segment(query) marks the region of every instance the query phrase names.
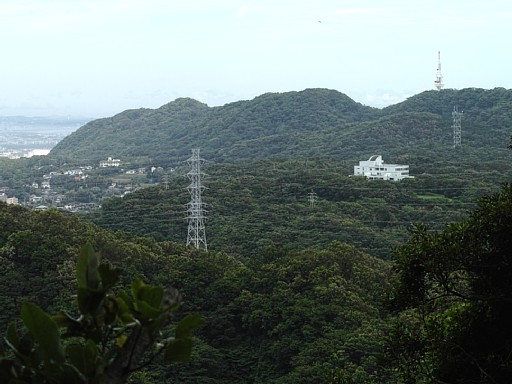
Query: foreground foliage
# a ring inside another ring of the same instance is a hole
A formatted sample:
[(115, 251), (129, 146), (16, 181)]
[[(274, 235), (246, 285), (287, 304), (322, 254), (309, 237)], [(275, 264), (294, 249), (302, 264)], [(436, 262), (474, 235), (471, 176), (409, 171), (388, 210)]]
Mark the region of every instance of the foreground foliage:
[(182, 383), (291, 383), (303, 376), (303, 382), (312, 383), (337, 377), (361, 378), (360, 382), (372, 382), (382, 368), (377, 361), (383, 349), (382, 333), (386, 315), (382, 308), (388, 285), (389, 268), (386, 263), (343, 243), (334, 243), (324, 249), (293, 250), (280, 247), (269, 247), (266, 252), (258, 253), (245, 264), (233, 257), (221, 252), (206, 253), (168, 242), (158, 243), (149, 238), (139, 238), (119, 232), (109, 232), (56, 211), (32, 212), (0, 204), (0, 224), (5, 229), (0, 240), (0, 254), (4, 268), (0, 270), (0, 278), (4, 283), (0, 295), (3, 311), (0, 325), (7, 328), (7, 320), (17, 317), (21, 303), (29, 299), (47, 312), (57, 312), (60, 308), (75, 309), (67, 301), (75, 291), (74, 259), (83, 238), (89, 238), (95, 249), (100, 249), (105, 262), (123, 268), (122, 283), (127, 286), (137, 275), (150, 284), (177, 287), (184, 299), (177, 314), (201, 313), (206, 324), (198, 330), (192, 353), (193, 361), (187, 364), (169, 365), (157, 357), (150, 368), (137, 374), (133, 379), (148, 383), (161, 383), (173, 379)]
[[(173, 337), (162, 339), (161, 332), (170, 322), (172, 313), (178, 308), (180, 300), (178, 292), (172, 288), (164, 291), (163, 287), (146, 285), (139, 279), (133, 280), (131, 288), (131, 297), (122, 290), (117, 296), (110, 291), (118, 281), (118, 271), (108, 264), (98, 264), (98, 258), (89, 243), (80, 251), (76, 269), (78, 315), (74, 316), (64, 310), (52, 317), (39, 307), (29, 302), (22, 304), (21, 317), (25, 331), (19, 331), (14, 323), (10, 323), (5, 340), (9, 350), (0, 349), (0, 378), (2, 382), (17, 383), (124, 383), (133, 372), (141, 370), (161, 354), (169, 361), (188, 361), (192, 348), (192, 330), (203, 324), (201, 317), (190, 315), (176, 325)], [(63, 334), (59, 328), (64, 328)]]
[(394, 342), (391, 346), (391, 355), (407, 380), (450, 383), (509, 383), (512, 376), (512, 295), (512, 253), (512, 185), (506, 185), (498, 193), (480, 200), (478, 207), (467, 220), (449, 226), (440, 233), (429, 232), (425, 226), (419, 226), (413, 231), (410, 241), (396, 254), (397, 284), (394, 301), (396, 306), (403, 309), (399, 314)]

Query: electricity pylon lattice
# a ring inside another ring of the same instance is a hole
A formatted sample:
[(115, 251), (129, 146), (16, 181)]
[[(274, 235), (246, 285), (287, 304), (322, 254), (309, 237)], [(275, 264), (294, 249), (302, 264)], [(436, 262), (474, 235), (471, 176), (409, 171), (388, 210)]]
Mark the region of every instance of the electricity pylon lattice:
[(314, 205), (317, 199), (317, 194), (315, 192), (311, 191), (308, 195), (308, 199), (310, 206), (310, 207), (314, 207)]
[(191, 195), (191, 199), (187, 206), (188, 233), (187, 238), (187, 245), (193, 244), (197, 248), (204, 248), (207, 252), (207, 243), (205, 229), (206, 210), (204, 209), (205, 205), (202, 201), (201, 194), (205, 188), (201, 183), (201, 176), (204, 176), (200, 169), (201, 164), (205, 161), (199, 155), (200, 149), (192, 149), (192, 156), (186, 162), (191, 165), (191, 170), (186, 174), (190, 181), (190, 184), (187, 188)]
[(463, 113), (458, 111), (457, 107), (454, 107), (452, 114), (453, 120), (453, 146), (454, 148), (462, 146), (461, 145), (461, 121)]

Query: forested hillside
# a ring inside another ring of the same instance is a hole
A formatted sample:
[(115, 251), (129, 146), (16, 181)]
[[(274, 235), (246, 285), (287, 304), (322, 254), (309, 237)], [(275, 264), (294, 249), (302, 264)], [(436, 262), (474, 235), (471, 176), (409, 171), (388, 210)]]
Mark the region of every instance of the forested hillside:
[[(411, 383), (508, 383), (512, 366), (510, 355), (512, 337), (510, 331), (510, 228), (512, 209), (512, 188), (508, 184), (493, 195), (482, 199), (468, 218), (448, 226), (441, 232), (432, 232), (423, 224), (415, 227), (407, 244), (395, 251), (392, 264), (370, 256), (348, 245), (336, 242), (323, 249), (288, 250), (273, 246), (244, 263), (222, 252), (202, 252), (172, 243), (109, 232), (56, 211), (34, 212), (0, 203), (0, 260), (4, 268), (0, 269), (2, 311), (0, 326), (5, 329), (9, 320), (15, 319), (21, 302), (28, 300), (51, 312), (72, 307), (76, 254), (81, 243), (89, 241), (107, 262), (122, 269), (123, 283), (113, 289), (118, 290), (136, 275), (153, 284), (178, 287), (184, 299), (180, 315), (190, 311), (203, 313), (206, 323), (195, 339), (192, 364), (168, 365), (157, 359), (146, 369), (132, 374), (133, 382), (158, 383), (163, 379), (185, 383)], [(34, 347), (30, 344), (21, 344), (25, 350)], [(14, 340), (12, 328), (7, 339)]]
[[(434, 163), (421, 164), (423, 169), (410, 166), (415, 178), (400, 182), (368, 180), (347, 175), (352, 171), (352, 163), (316, 160), (302, 161), (268, 161), (234, 164), (205, 164), (203, 169), (207, 174), (202, 181), (207, 188), (202, 197), (207, 209), (206, 232), (210, 249), (224, 251), (242, 258), (252, 257), (269, 246), (277, 244), (293, 249), (312, 247), (325, 247), (333, 241), (343, 241), (382, 259), (389, 259), (392, 248), (404, 242), (413, 223), (424, 223), (437, 230), (442, 229), (444, 225), (464, 218), (474, 206), (477, 198), (497, 190), (504, 180), (512, 176), (510, 168), (506, 166), (509, 156), (495, 163), (500, 169), (494, 169), (490, 161), (482, 164), (476, 169), (466, 162)], [(160, 240), (168, 240), (184, 243), (187, 237), (185, 204), (191, 199), (186, 187), (190, 182), (184, 175), (188, 170), (185, 165), (171, 173), (167, 183), (137, 191), (124, 197), (104, 200), (101, 209), (86, 218), (109, 230), (122, 230), (139, 235), (148, 235)], [(314, 201), (309, 200), (311, 192), (315, 197)]]
[[(506, 147), (512, 124), (509, 110), (511, 91), (497, 88), (493, 90), (476, 89), (428, 91), (382, 110), (365, 107), (336, 91), (316, 89), (280, 94), (266, 94), (254, 99), (212, 108), (191, 99), (179, 99), (156, 110), (127, 111), (108, 119), (91, 122), (59, 144), (50, 155), (60, 157), (73, 156), (75, 161), (92, 157), (98, 160), (113, 155), (129, 162), (143, 161), (163, 165), (169, 181), (168, 188), (145, 189), (124, 198), (104, 201), (101, 210), (91, 219), (105, 228), (152, 236), (159, 240), (183, 242), (186, 237), (184, 206), (188, 200), (185, 160), (193, 147), (201, 147), (201, 156), (207, 159), (204, 200), (208, 205), (207, 232), (211, 249), (223, 250), (238, 256), (248, 257), (275, 243), (298, 249), (312, 246), (323, 247), (333, 241), (344, 241), (381, 258), (389, 258), (390, 249), (404, 241), (411, 223), (424, 222), (437, 229), (448, 223), (463, 218), (478, 197), (495, 190), (509, 177), (511, 155)], [(398, 183), (382, 182), (374, 183), (348, 177), (359, 160), (365, 160), (374, 154), (381, 154), (386, 162), (408, 164), (415, 179)], [(462, 147), (453, 149), (452, 111), (454, 106), (463, 111)], [(308, 193), (314, 193), (318, 200), (310, 205), (307, 200)]]
[(126, 111), (112, 117), (92, 121), (63, 140), (52, 150), (51, 156), (69, 161), (94, 163), (111, 156), (130, 162), (142, 162), (165, 166), (174, 166), (187, 158), (191, 148), (201, 148), (203, 156), (211, 161), (228, 163), (276, 158), (283, 159), (329, 158), (353, 161), (366, 158), (375, 153), (395, 158), (402, 155), (417, 158), (430, 158), (443, 159), (450, 156), (452, 144), (451, 112), (455, 106), (464, 111), (462, 140), (466, 151), (473, 156), (491, 151), (499, 157), (508, 138), (512, 122), (509, 105), (512, 91), (498, 88), (491, 90), (474, 89), (433, 91), (424, 92), (396, 105), (381, 110), (367, 107), (355, 102), (345, 95), (333, 90), (315, 89), (277, 94), (265, 94), (249, 101), (241, 101), (213, 108), (192, 99), (178, 99), (155, 110), (145, 109)]
[(169, 366), (158, 360), (146, 371), (137, 375), (143, 382), (160, 383), (164, 379), (185, 383), (234, 383), (271, 382), (294, 383), (300, 380), (310, 383), (326, 382), (339, 378), (361, 377), (371, 383), (384, 368), (378, 365), (377, 358), (382, 352), (384, 340), (376, 337), (385, 331), (385, 313), (383, 305), (389, 285), (389, 265), (342, 243), (335, 243), (323, 250), (306, 249), (294, 252), (274, 247), (256, 255), (246, 265), (222, 252), (201, 252), (169, 242), (158, 243), (151, 239), (109, 232), (56, 211), (34, 212), (0, 203), (0, 257), (1, 303), (0, 328), (4, 333), (8, 321), (17, 318), (22, 301), (29, 300), (51, 313), (73, 308), (74, 272), (78, 249), (88, 240), (106, 261), (121, 269), (123, 286), (137, 275), (148, 283), (179, 288), (184, 302), (180, 315), (192, 311), (201, 313), (206, 321), (195, 342), (193, 364)]

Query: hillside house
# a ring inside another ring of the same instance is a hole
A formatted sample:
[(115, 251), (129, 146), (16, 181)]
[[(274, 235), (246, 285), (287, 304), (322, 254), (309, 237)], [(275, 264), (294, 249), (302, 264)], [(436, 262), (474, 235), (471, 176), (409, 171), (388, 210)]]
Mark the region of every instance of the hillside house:
[(409, 165), (387, 164), (382, 160), (382, 156), (378, 155), (373, 155), (366, 161), (360, 161), (358, 165), (354, 166), (354, 176), (363, 176), (369, 179), (374, 179), (398, 181), (408, 178), (415, 178), (409, 175)]
[(117, 159), (113, 159), (112, 157), (108, 157), (108, 158), (109, 159), (100, 161), (99, 166), (100, 167), (119, 167), (121, 163), (121, 160)]
[(8, 197), (5, 202), (7, 203), (5, 204), (12, 205), (19, 205), (19, 201), (17, 197), (10, 197), (10, 198)]
[(4, 193), (0, 193), (0, 202), (3, 202), (9, 205), (19, 205), (18, 198), (14, 197), (9, 197)]

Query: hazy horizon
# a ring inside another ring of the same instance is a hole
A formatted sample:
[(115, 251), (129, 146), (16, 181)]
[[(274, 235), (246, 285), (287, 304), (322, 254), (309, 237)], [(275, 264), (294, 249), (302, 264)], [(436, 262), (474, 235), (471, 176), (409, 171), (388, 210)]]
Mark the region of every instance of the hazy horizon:
[(128, 109), (155, 108), (181, 97), (191, 97), (212, 107), (252, 98), (268, 92), (300, 91), (307, 88), (325, 88), (338, 90), (364, 105), (380, 108), (405, 100), (409, 96), (433, 89), (440, 50), (445, 87), (459, 89), (470, 87), (490, 89), (497, 87), (512, 88), (512, 78), (509, 73), (512, 52), (505, 48), (512, 33), (512, 3), (504, 0), (449, 2), (438, 0), (415, 2), (396, 0), (384, 4), (377, 0), (349, 1), (319, 0), (314, 2), (303, 0), (221, 0), (214, 2), (203, 0), (149, 1), (129, 0), (5, 0), (0, 9), (0, 32), (5, 38), (2, 46), (4, 59), (0, 64), (0, 115), (107, 117)]

